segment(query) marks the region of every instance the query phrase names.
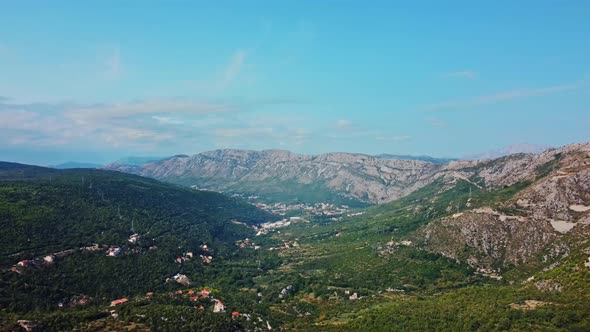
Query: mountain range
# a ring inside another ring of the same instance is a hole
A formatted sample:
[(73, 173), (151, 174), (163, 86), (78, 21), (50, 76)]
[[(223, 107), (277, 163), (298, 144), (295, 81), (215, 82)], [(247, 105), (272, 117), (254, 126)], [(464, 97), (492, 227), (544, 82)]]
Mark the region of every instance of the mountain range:
[[(105, 166), (104, 169), (115, 170), (158, 179), (164, 181), (218, 191), (262, 196), (271, 201), (295, 201), (308, 202), (322, 200), (329, 202), (353, 204), (357, 203), (380, 204), (390, 202), (405, 196), (441, 178), (462, 178), (476, 176), (489, 187), (501, 186), (514, 180), (512, 172), (521, 161), (508, 162), (501, 170), (496, 170), (488, 160), (450, 160), (445, 162), (439, 159), (434, 162), (415, 159), (410, 160), (382, 156), (377, 157), (362, 154), (340, 153), (332, 153), (316, 155), (303, 155), (281, 150), (254, 151), (250, 150), (215, 150), (191, 156), (182, 155), (140, 165), (128, 165), (116, 163)], [(531, 158), (532, 154), (524, 154), (523, 159)], [(543, 162), (536, 158), (535, 165)], [(558, 152), (548, 152), (548, 156)]]
[[(590, 326), (590, 243), (590, 143), (579, 143), (534, 154), (515, 154), (495, 159), (450, 161), (445, 163), (379, 158), (365, 155), (337, 153), (309, 156), (274, 150), (264, 151), (222, 150), (191, 156), (176, 156), (138, 166), (110, 165), (112, 169), (148, 175), (157, 179), (103, 169), (60, 170), (10, 163), (0, 163), (0, 221), (4, 231), (0, 237), (0, 330), (14, 330), (31, 325), (43, 330), (139, 330), (317, 331), (540, 330), (588, 330)], [(379, 204), (329, 215), (276, 216), (224, 194), (194, 189), (194, 185), (237, 193), (260, 192), (302, 195), (319, 205), (326, 198), (352, 199)], [(370, 201), (380, 190), (391, 190), (392, 198)], [(355, 186), (341, 192), (344, 179)]]
[(94, 163), (90, 163), (80, 162), (69, 161), (64, 163), (54, 165), (50, 165), (47, 167), (58, 169), (68, 169), (81, 168), (85, 168), (92, 169), (101, 167), (104, 165)]

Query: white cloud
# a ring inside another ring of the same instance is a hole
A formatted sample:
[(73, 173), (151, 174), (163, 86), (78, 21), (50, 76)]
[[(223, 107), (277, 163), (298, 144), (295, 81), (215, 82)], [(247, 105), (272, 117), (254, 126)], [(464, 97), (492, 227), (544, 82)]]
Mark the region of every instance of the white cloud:
[[(188, 125), (195, 121), (194, 116), (207, 114), (212, 115), (229, 110), (229, 107), (224, 105), (176, 99), (141, 101), (90, 105), (59, 103), (11, 103), (5, 99), (0, 101), (0, 144), (47, 146), (62, 144), (98, 145), (118, 146), (149, 147), (164, 144), (182, 134), (185, 142), (194, 141), (194, 128)], [(177, 114), (192, 115), (191, 122), (183, 127), (183, 120), (166, 114)], [(174, 124), (179, 126), (162, 126), (157, 124)], [(205, 133), (202, 129), (199, 133)]]
[(163, 133), (135, 128), (114, 128), (100, 134), (101, 139), (112, 146), (117, 147), (128, 144), (130, 141), (134, 145), (142, 145), (146, 146), (168, 140), (174, 139), (174, 135), (167, 133)]
[(133, 116), (145, 114), (185, 113), (188, 114), (207, 114), (223, 112), (231, 110), (231, 106), (220, 104), (215, 104), (178, 99), (164, 99), (162, 100), (143, 100), (141, 101), (80, 106), (71, 108), (64, 112), (65, 116), (81, 124), (96, 121), (105, 121), (103, 120), (126, 118)]
[(386, 141), (397, 142), (406, 141), (412, 138), (411, 137), (411, 136), (404, 135), (402, 136), (378, 136), (377, 135), (376, 140), (381, 141)]
[(184, 124), (184, 121), (174, 118), (170, 117), (154, 116), (152, 116), (152, 119), (156, 120), (158, 123), (163, 124), (171, 124), (175, 125), (180, 124)]
[(430, 117), (431, 118), (427, 118), (426, 121), (429, 122), (432, 126), (437, 127), (446, 127), (448, 124), (444, 121), (438, 118)]
[(231, 60), (226, 66), (218, 83), (218, 90), (224, 90), (231, 86), (240, 74), (245, 63), (247, 56), (247, 52), (243, 50), (237, 50), (232, 56)]
[(443, 77), (448, 78), (457, 78), (470, 79), (474, 79), (478, 77), (479, 75), (477, 72), (468, 70), (464, 70), (466, 71), (461, 71), (451, 72), (443, 74)]
[(342, 119), (340, 119), (336, 121), (336, 127), (342, 129), (350, 128), (352, 126), (352, 122), (348, 120)]
[(492, 104), (530, 97), (548, 95), (577, 89), (580, 84), (567, 84), (563, 85), (551, 86), (548, 87), (532, 89), (529, 88), (512, 90), (494, 94), (480, 96), (473, 98), (458, 100), (454, 100), (428, 105), (422, 109), (426, 111), (435, 111), (449, 109), (462, 109)]
[(104, 76), (108, 79), (114, 80), (120, 78), (123, 72), (123, 65), (120, 50), (117, 48), (110, 52), (110, 54), (106, 57), (104, 65), (105, 65)]

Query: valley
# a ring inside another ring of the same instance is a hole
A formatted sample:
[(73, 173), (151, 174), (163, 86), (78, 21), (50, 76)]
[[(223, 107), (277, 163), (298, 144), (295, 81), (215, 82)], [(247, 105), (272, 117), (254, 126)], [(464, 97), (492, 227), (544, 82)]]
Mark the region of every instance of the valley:
[[(229, 177), (232, 184), (217, 183), (218, 188), (232, 188), (231, 195), (194, 189), (196, 178), (174, 178), (169, 175), (190, 172), (170, 169), (159, 180), (168, 179), (172, 184), (124, 173), (105, 170), (58, 170), (8, 163), (0, 164), (0, 213), (3, 229), (0, 250), (1, 275), (0, 306), (0, 329), (11, 330), (27, 324), (43, 330), (137, 330), (293, 331), (538, 330), (588, 330), (590, 314), (586, 304), (590, 297), (590, 208), (590, 143), (571, 145), (537, 154), (520, 154), (482, 161), (452, 161), (435, 165), (406, 162), (397, 177), (408, 179), (404, 190), (395, 189), (397, 198), (372, 205), (359, 200), (356, 207), (332, 200), (304, 201), (292, 198), (273, 202), (253, 193), (252, 183)], [(355, 160), (334, 167), (363, 169)], [(327, 157), (317, 157), (319, 166), (308, 164), (308, 169), (321, 169)], [(284, 192), (295, 192), (316, 185), (314, 181)], [(261, 192), (271, 193), (276, 183), (271, 180)], [(162, 166), (148, 162), (140, 168), (157, 170)], [(341, 175), (337, 172), (320, 180), (329, 183)], [(380, 190), (370, 185), (366, 190), (372, 198)], [(219, 178), (201, 179), (198, 188)], [(194, 173), (194, 166), (182, 156), (184, 165)], [(118, 166), (122, 170), (137, 173), (147, 172)], [(233, 165), (225, 174), (239, 172)], [(312, 159), (281, 154), (285, 158)], [(245, 159), (240, 164), (259, 163)], [(215, 161), (229, 166), (234, 162)]]

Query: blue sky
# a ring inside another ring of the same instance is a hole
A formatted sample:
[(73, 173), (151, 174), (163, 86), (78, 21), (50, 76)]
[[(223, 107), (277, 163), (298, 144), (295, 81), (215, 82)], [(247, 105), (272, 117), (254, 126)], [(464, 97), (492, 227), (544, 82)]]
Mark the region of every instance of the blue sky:
[(429, 154), (435, 156), (463, 156), (516, 143), (559, 145), (590, 140), (590, 19), (590, 3), (586, 1), (322, 1), (0, 1), (0, 160), (47, 164), (71, 160), (104, 163), (128, 155), (164, 156), (181, 153), (190, 154), (220, 148), (285, 149), (306, 154), (339, 151), (369, 153)]

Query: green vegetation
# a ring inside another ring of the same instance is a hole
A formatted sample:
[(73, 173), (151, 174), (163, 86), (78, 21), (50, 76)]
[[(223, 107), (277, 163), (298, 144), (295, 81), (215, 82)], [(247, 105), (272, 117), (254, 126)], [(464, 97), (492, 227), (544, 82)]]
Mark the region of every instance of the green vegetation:
[[(335, 222), (320, 218), (309, 223), (299, 223), (255, 237), (253, 228), (230, 222), (235, 219), (249, 225), (276, 219), (240, 201), (215, 193), (197, 191), (125, 174), (93, 170), (57, 171), (11, 164), (0, 164), (0, 222), (5, 232), (0, 235), (0, 329), (16, 329), (16, 320), (23, 319), (34, 321), (46, 330), (73, 330), (236, 331), (272, 328), (299, 331), (494, 331), (498, 330), (583, 331), (590, 329), (590, 273), (583, 265), (588, 255), (584, 250), (585, 237), (563, 239), (579, 246), (547, 272), (539, 269), (549, 266), (523, 266), (506, 272), (507, 280), (495, 280), (479, 275), (470, 267), (425, 250), (413, 244), (419, 228), (436, 219), (471, 208), (485, 206), (501, 207), (502, 203), (530, 184), (525, 182), (492, 191), (477, 179), (459, 179), (451, 185), (441, 179), (396, 202), (361, 210), (364, 214)], [(104, 248), (97, 252), (80, 250), (56, 259), (54, 264), (19, 269), (20, 274), (9, 270), (17, 261), (68, 249), (95, 244), (126, 248), (119, 257), (106, 257)], [(225, 313), (213, 313), (213, 303), (207, 298), (189, 299), (188, 290), (198, 291), (208, 286), (214, 298), (222, 299), (227, 308)], [(178, 273), (186, 275), (191, 281), (190, 286), (164, 280)], [(249, 238), (262, 249), (240, 248), (235, 242)], [(534, 286), (537, 281), (560, 286), (562, 291), (551, 291)], [(111, 300), (128, 297), (130, 302), (116, 307), (108, 307)], [(191, 251), (194, 257), (179, 264), (174, 260)], [(197, 257), (201, 254), (214, 256), (211, 264), (205, 264)], [(129, 236), (136, 232), (143, 236), (136, 244), (128, 242)], [(83, 296), (92, 300), (85, 304), (75, 303)], [(204, 251), (200, 246), (207, 243), (211, 251)], [(531, 275), (535, 276), (534, 282), (524, 282)], [(232, 318), (233, 310), (241, 314)]]
[(280, 202), (288, 204), (295, 204), (299, 203), (308, 204), (312, 204), (318, 202), (331, 203), (337, 205), (347, 205), (353, 208), (362, 208), (370, 205), (353, 198), (343, 196), (335, 192), (328, 190), (325, 185), (320, 182), (316, 182), (308, 184), (299, 183), (295, 180), (285, 180), (273, 178), (266, 179), (262, 181), (243, 181), (233, 184), (227, 184), (224, 180), (204, 179), (193, 178), (187, 179), (174, 177), (165, 180), (181, 185), (190, 186), (195, 185), (201, 187), (215, 187), (226, 188), (225, 192), (230, 193), (238, 193), (245, 196), (253, 195), (258, 196), (260, 201), (267, 203), (273, 203)]

